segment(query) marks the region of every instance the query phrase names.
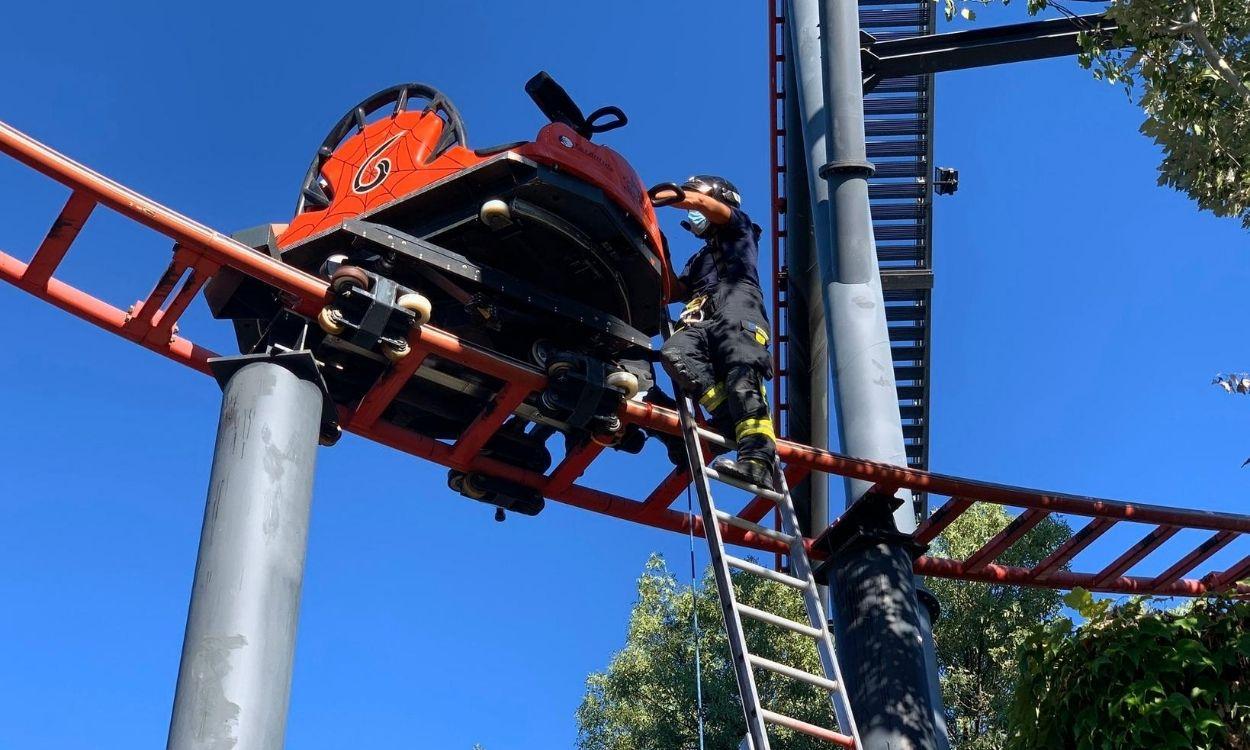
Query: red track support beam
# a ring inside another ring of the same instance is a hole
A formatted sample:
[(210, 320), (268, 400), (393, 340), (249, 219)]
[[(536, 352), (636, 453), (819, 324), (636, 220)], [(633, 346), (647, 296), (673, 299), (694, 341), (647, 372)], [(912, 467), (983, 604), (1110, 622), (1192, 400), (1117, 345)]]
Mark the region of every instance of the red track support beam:
[(643, 502), (641, 511), (644, 517), (651, 517), (662, 511), (667, 510), (691, 481), (689, 472), (681, 467), (676, 467), (661, 482)]
[(1237, 532), (1221, 531), (1216, 533), (1172, 566), (1158, 576), (1154, 578), (1151, 585), (1155, 588), (1166, 586), (1174, 582), (1224, 548), (1238, 536)]
[(453, 448), (450, 458), (453, 466), (460, 468), (476, 455), (530, 393), (529, 389), (522, 386), (510, 384), (506, 386), (474, 420), (466, 429)]
[(214, 261), (248, 275), (291, 295), (296, 302), (293, 309), (312, 318), (322, 309), (328, 286), (327, 282), (268, 257), (218, 232), (191, 220), (83, 166), (0, 121), (0, 151), (120, 214), (169, 237), (179, 244), (199, 250)]
[(1108, 580), (1119, 577), (1181, 530), (1178, 526), (1161, 525), (1155, 528), (1118, 558), (1094, 576), (1099, 585)]
[(22, 278), (22, 286), (32, 289), (43, 288), (57, 269), (95, 207), (96, 202), (91, 196), (76, 190), (71, 195), (30, 262)]
[(180, 280), (188, 267), (184, 261), (181, 253), (175, 253), (175, 257), (155, 283), (152, 290), (146, 298), (131, 309), (127, 323), (127, 330), (133, 339), (142, 339), (150, 328), (156, 315)]
[[(1081, 587), (1094, 592), (1161, 595), (1166, 596), (1197, 596), (1220, 588), (1209, 581), (1183, 579), (1159, 589), (1151, 588), (1153, 578), (1126, 576), (1117, 578), (1100, 580), (1097, 574), (1056, 571), (1049, 575), (1043, 583), (1039, 583), (1026, 568), (989, 564), (976, 571), (961, 571), (961, 561), (924, 556), (916, 559), (915, 570), (918, 574), (996, 584), (1011, 585), (1040, 586), (1048, 588), (1068, 589)], [(1250, 592), (1250, 586), (1239, 586), (1238, 591), (1243, 593)], [(1250, 572), (1250, 558), (1244, 561)]]
[(351, 419), (351, 429), (358, 431), (374, 424), (424, 362), (428, 354), (426, 349), (414, 349), (409, 355), (383, 373), (362, 399)]
[[(1036, 508), (1058, 513), (1206, 529), (1250, 532), (1250, 516), (1123, 502), (1046, 492), (949, 476), (846, 456), (780, 439), (777, 452), (783, 461), (797, 463), (817, 471), (924, 492), (1024, 508)], [(622, 412), (623, 419), (639, 425), (677, 435), (679, 430), (675, 412), (651, 404), (627, 401)]]
[(221, 266), (209, 261), (203, 261), (198, 265), (191, 265), (183, 285), (165, 310), (158, 313), (153, 320), (152, 329), (147, 336), (155, 340), (168, 339), (174, 331), (177, 323), (200, 290)]
[(549, 496), (562, 492), (570, 487), (605, 449), (604, 445), (591, 440), (567, 455), (551, 474), (543, 492)]
[[(35, 296), (65, 311), (116, 335), (127, 337), (126, 329), (127, 313), (54, 278), (49, 278)], [(176, 336), (162, 342), (138, 342), (147, 348), (161, 355), (206, 374), (211, 374), (207, 360), (218, 355), (212, 351)], [(0, 251), (0, 278), (17, 286), (22, 286), (21, 280), (27, 268), (26, 264)]]
[[(1214, 584), (1212, 588), (1218, 591), (1222, 590), (1250, 576), (1250, 556), (1247, 556), (1232, 566), (1213, 578)], [(1238, 587), (1243, 589), (1246, 587)]]
[(1053, 570), (1064, 565), (1117, 523), (1116, 521), (1103, 518), (1096, 518), (1066, 541), (1056, 550), (1030, 571), (1031, 579), (1041, 581)]
[(993, 561), (1048, 516), (1050, 512), (1033, 509), (1028, 509), (1014, 519), (1011, 523), (992, 539), (966, 559), (963, 566), (965, 571), (976, 570)]
[(915, 532), (914, 539), (919, 543), (925, 545), (930, 543), (973, 504), (972, 500), (952, 496), (948, 501), (930, 515)]

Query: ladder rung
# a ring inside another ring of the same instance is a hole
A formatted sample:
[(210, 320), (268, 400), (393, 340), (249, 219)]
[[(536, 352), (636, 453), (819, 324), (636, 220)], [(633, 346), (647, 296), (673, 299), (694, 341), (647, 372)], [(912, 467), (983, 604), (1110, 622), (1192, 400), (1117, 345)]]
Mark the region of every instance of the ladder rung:
[(720, 482), (752, 493), (770, 500), (776, 503), (784, 501), (784, 495), (778, 492), (744, 482), (737, 479), (720, 473), (713, 469), (709, 468), (704, 471), (709, 478)]
[(805, 589), (808, 585), (806, 581), (759, 565), (755, 563), (729, 555), (725, 555), (726, 564), (743, 571), (754, 574), (796, 589)]
[(852, 737), (781, 714), (765, 709), (761, 709), (761, 715), (764, 720), (844, 747), (851, 748), (855, 747), (855, 743)]
[(791, 545), (796, 541), (796, 537), (764, 527), (740, 517), (718, 509), (715, 516), (721, 521), (735, 527), (750, 531), (758, 535)]
[(725, 448), (732, 449), (736, 447), (736, 444), (731, 442), (719, 434), (700, 426), (697, 430), (700, 439), (710, 444), (717, 445)]
[(753, 619), (801, 634), (817, 640), (824, 638), (824, 630), (803, 624), (778, 615), (740, 603), (737, 606), (739, 613)]
[(837, 683), (824, 677), (815, 675), (800, 669), (762, 657), (751, 654), (748, 658), (752, 664), (766, 670), (836, 693), (840, 689)]

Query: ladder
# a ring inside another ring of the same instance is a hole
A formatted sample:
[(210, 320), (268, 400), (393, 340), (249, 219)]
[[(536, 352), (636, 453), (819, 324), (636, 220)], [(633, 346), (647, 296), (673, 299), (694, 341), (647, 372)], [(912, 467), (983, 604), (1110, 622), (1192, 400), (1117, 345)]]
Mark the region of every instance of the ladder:
[[(779, 492), (737, 481), (708, 467), (704, 459), (702, 441), (732, 447), (723, 437), (700, 427), (694, 418), (695, 408), (691, 398), (684, 397), (679, 400), (679, 415), (692, 480), (698, 496), (704, 531), (709, 550), (748, 731), (747, 746), (753, 750), (770, 750), (766, 725), (775, 724), (848, 748), (862, 748), (850, 706), (842, 687), (843, 683), (824, 609), (799, 528), (798, 519), (784, 475), (778, 467), (775, 478)], [(761, 704), (754, 677), (753, 668), (767, 670), (823, 690), (829, 693), (839, 727), (841, 733), (766, 709)], [(820, 676), (749, 653), (743, 629), (742, 616), (803, 635), (814, 639), (825, 675)], [(737, 602), (732, 582), (730, 568), (772, 580), (801, 592), (810, 623), (805, 624)], [(791, 575), (729, 555), (725, 550), (719, 523), (725, 523), (786, 544), (789, 550)], [(782, 531), (770, 529), (717, 509), (710, 490), (712, 480), (745, 490), (775, 502), (781, 513)]]

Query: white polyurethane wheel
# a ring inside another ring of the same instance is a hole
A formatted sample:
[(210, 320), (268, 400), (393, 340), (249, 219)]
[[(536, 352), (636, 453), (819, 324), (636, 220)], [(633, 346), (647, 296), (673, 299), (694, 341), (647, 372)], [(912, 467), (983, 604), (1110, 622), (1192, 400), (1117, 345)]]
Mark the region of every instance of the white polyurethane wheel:
[(346, 330), (346, 326), (340, 319), (337, 312), (331, 307), (325, 307), (319, 313), (317, 317), (317, 321), (320, 327), (327, 333), (333, 335), (340, 335)]
[(414, 313), (416, 320), (414, 325), (419, 326), (423, 325), (430, 320), (432, 313), (432, 304), (428, 298), (418, 293), (410, 293), (400, 296), (396, 303), (398, 307), (409, 310)]
[(510, 206), (505, 202), (498, 199), (491, 199), (482, 204), (479, 213), (479, 217), (483, 224), (492, 229), (497, 230), (508, 226), (512, 223)]
[(627, 400), (631, 398), (639, 392), (639, 382), (637, 376), (630, 372), (626, 371), (616, 371), (608, 375), (606, 379), (607, 385), (623, 391)]
[(406, 341), (399, 346), (383, 343), (381, 347), (383, 354), (392, 362), (397, 362), (408, 356), (411, 352), (411, 348)]

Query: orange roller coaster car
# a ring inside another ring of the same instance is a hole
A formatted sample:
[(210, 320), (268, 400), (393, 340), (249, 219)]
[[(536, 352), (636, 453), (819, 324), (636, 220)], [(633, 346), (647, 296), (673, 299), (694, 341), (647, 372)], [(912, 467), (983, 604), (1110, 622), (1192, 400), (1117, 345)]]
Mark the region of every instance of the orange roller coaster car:
[[(242, 352), (308, 348), (323, 365), (324, 380), (335, 403), (358, 403), (387, 368), (411, 354), (405, 337), (411, 326), (428, 322), (490, 351), (541, 367), (556, 384), (535, 400), (515, 392), (488, 420), (493, 432), (475, 449), (518, 468), (544, 472), (552, 462), (546, 443), (555, 430), (567, 435), (572, 447), (593, 439), (619, 450), (639, 451), (645, 438), (637, 427), (623, 425), (616, 415), (621, 403), (654, 385), (650, 340), (657, 334), (669, 275), (662, 234), (642, 181), (622, 156), (590, 139), (627, 124), (617, 107), (604, 107), (586, 116), (548, 75), (540, 72), (525, 88), (550, 121), (533, 140), (471, 150), (459, 112), (445, 96), (423, 83), (401, 84), (377, 93), (349, 110), (332, 128), (308, 167), (292, 221), (235, 234), (236, 238), (275, 259), (331, 281), (332, 301), (314, 319), (291, 313), (273, 288), (226, 269), (205, 290), (214, 315), (233, 320)], [(431, 357), (391, 399), (380, 417), (435, 438), (453, 439), (477, 425), (482, 406), (502, 384), (446, 358)], [(452, 470), (448, 483), (463, 494), (523, 513), (538, 513), (544, 501), (533, 489), (491, 476)]]

